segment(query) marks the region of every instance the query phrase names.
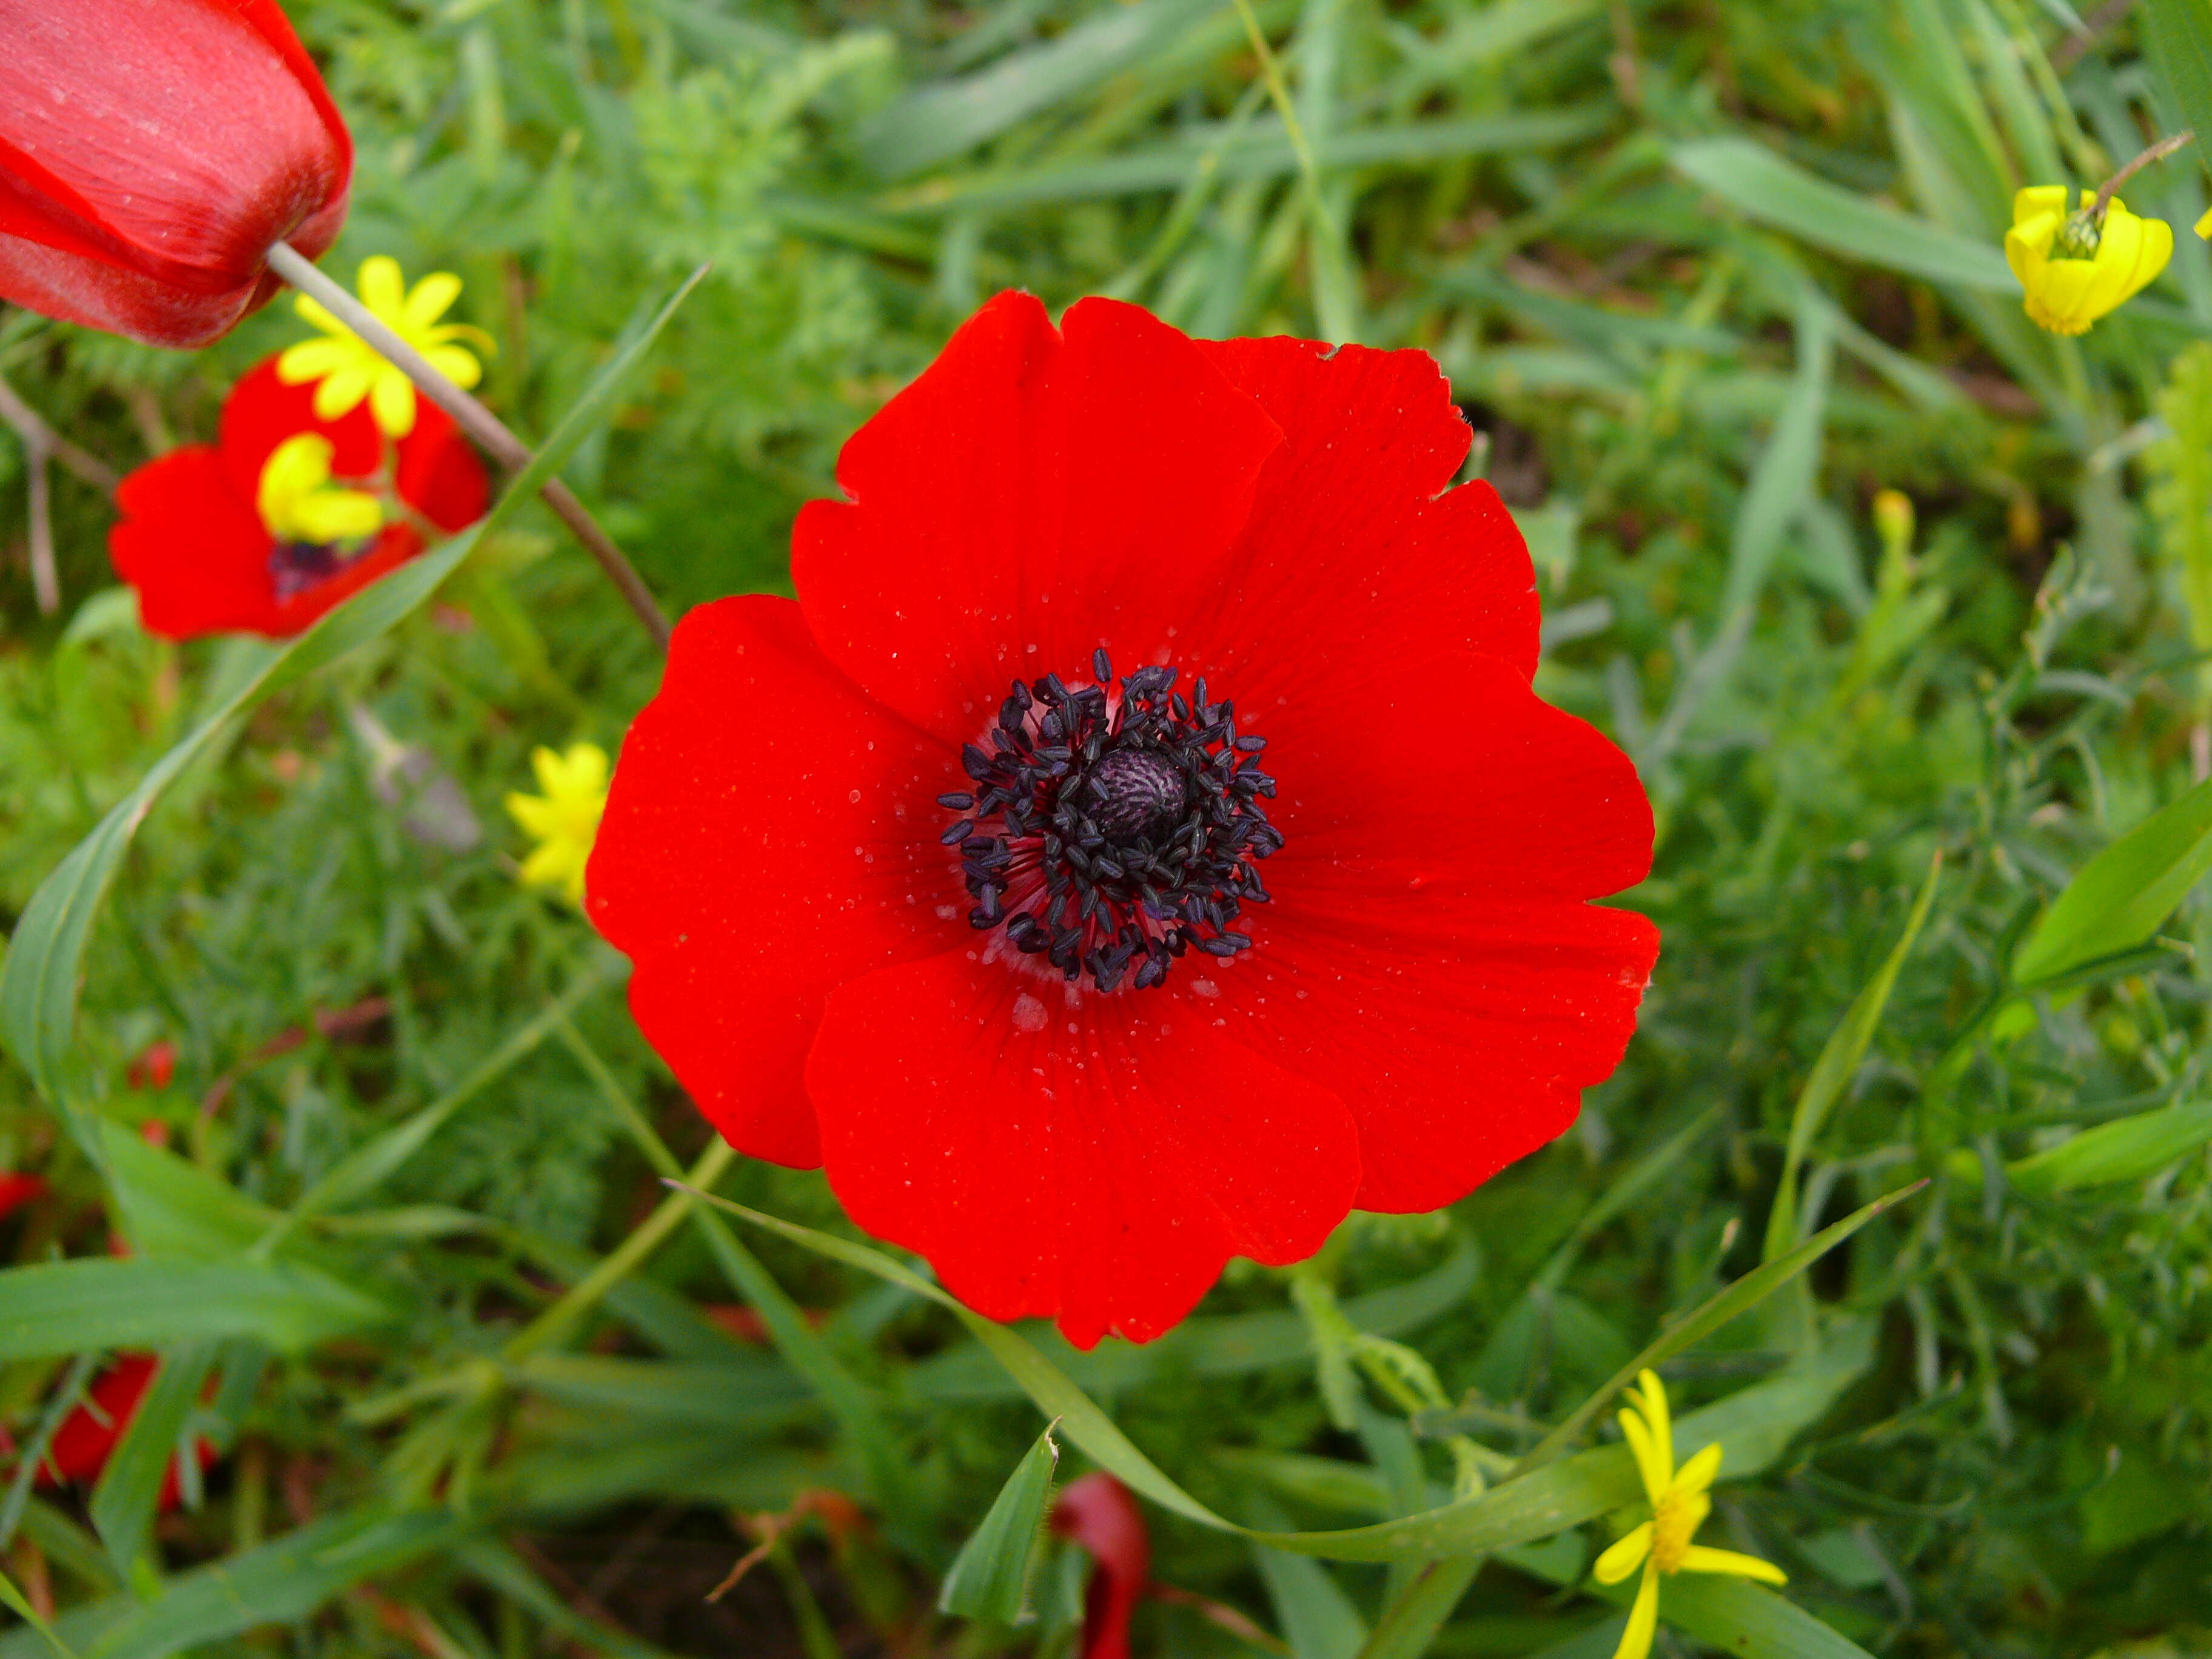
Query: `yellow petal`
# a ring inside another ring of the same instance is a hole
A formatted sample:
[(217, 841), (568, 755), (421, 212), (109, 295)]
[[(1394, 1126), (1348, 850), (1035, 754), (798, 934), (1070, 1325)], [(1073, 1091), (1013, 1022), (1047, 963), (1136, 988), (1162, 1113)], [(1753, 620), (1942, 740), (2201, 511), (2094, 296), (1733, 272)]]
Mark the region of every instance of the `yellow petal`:
[(1658, 1576), (1655, 1569), (1647, 1566), (1620, 1644), (1615, 1650), (1614, 1659), (1648, 1659), (1656, 1633), (1658, 1597)]
[(1682, 1465), (1674, 1477), (1674, 1488), (1677, 1492), (1690, 1493), (1704, 1492), (1711, 1485), (1723, 1462), (1723, 1449), (1718, 1442), (1707, 1446)]
[(2212, 209), (2209, 210), (2197, 220), (2193, 227), (2195, 234), (2201, 239), (2212, 240)]
[(553, 835), (558, 827), (560, 816), (557, 805), (547, 799), (511, 791), (504, 797), (506, 808), (521, 829), (534, 839), (544, 840)]
[(1642, 1565), (1650, 1554), (1655, 1528), (1653, 1522), (1646, 1522), (1630, 1531), (1601, 1553), (1593, 1566), (1593, 1575), (1598, 1583), (1609, 1585), (1621, 1582)]
[(357, 275), (357, 290), (363, 303), (381, 319), (395, 325), (404, 319), (404, 276), (397, 261), (387, 256), (377, 255), (363, 262)]
[(2172, 256), (2172, 228), (2163, 220), (2139, 219), (2133, 222), (2142, 228), (2132, 268), (2128, 273), (2118, 303), (2135, 295), (2161, 274)]
[(404, 332), (417, 332), (429, 328), (453, 304), (462, 290), (462, 279), (451, 272), (434, 272), (423, 276), (407, 296), (403, 308)]
[(319, 544), (362, 540), (379, 532), (383, 522), (382, 506), (374, 495), (358, 490), (324, 489), (297, 502), (292, 512), (292, 523), (302, 539)]
[(574, 845), (564, 841), (548, 841), (532, 853), (520, 866), (521, 878), (526, 883), (534, 885), (553, 885), (564, 884), (580, 868), (581, 861)]
[(296, 314), (316, 328), (334, 335), (349, 335), (351, 331), (319, 301), (308, 295), (302, 294), (296, 296), (294, 306)]
[(415, 388), (399, 370), (387, 368), (376, 373), (370, 394), (373, 414), (380, 430), (394, 439), (406, 436), (414, 428), (416, 410)]
[(357, 407), (368, 394), (374, 376), (371, 370), (351, 363), (327, 375), (317, 387), (313, 405), (317, 418), (326, 421), (337, 420)]
[(1663, 1386), (1655, 1372), (1646, 1368), (1638, 1375), (1643, 1395), (1644, 1414), (1665, 1472), (1662, 1486), (1671, 1481), (1674, 1465), (1670, 1413)]
[(1787, 1583), (1786, 1574), (1773, 1564), (1746, 1553), (1693, 1545), (1685, 1551), (1680, 1570), (1687, 1571), (1741, 1577), (1778, 1585)]
[(284, 384), (295, 386), (327, 376), (351, 361), (356, 353), (342, 342), (328, 338), (318, 338), (295, 343), (278, 356), (277, 378)]
[(1632, 1409), (1619, 1413), (1618, 1421), (1636, 1462), (1648, 1497), (1655, 1504), (1667, 1490), (1669, 1473), (1655, 1444), (1642, 1416)]
[(2022, 188), (2015, 193), (2013, 207), (2013, 222), (2016, 228), (2029, 219), (2045, 215), (2061, 218), (2068, 210), (2068, 191), (2064, 185), (2037, 185)]
[(2004, 246), (2008, 265), (2025, 289), (2033, 290), (2038, 276), (2048, 260), (2050, 249), (2063, 220), (2058, 213), (2039, 215), (2018, 223), (2006, 233)]
[(482, 378), (482, 368), (477, 358), (465, 348), (453, 345), (432, 346), (422, 353), (426, 361), (447, 379), (465, 389), (473, 388)]

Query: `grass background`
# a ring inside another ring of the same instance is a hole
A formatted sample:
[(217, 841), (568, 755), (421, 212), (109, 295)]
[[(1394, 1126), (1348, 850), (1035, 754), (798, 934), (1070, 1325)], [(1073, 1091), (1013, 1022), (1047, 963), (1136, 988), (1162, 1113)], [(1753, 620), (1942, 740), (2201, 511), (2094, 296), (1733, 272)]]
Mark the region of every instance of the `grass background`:
[[(1296, 333), (1433, 352), (1537, 556), (1548, 631), (1540, 688), (1631, 750), (1660, 810), (1657, 867), (1632, 896), (1667, 939), (1638, 1042), (1571, 1135), (1437, 1218), (1354, 1220), (1307, 1279), (1420, 1352), (1450, 1398), (1556, 1420), (1680, 1311), (1759, 1263), (1796, 1110), (1822, 1044), (1897, 943), (1936, 853), (1946, 872), (1870, 1048), (1805, 1147), (1807, 1218), (1824, 1222), (1923, 1173), (1936, 1184), (1815, 1267), (1801, 1314), (1863, 1352), (1839, 1399), (1756, 1480), (1723, 1487), (1712, 1538), (1783, 1562), (1793, 1599), (1866, 1651), (1910, 1656), (2212, 1652), (2207, 1166), (2201, 1138), (2127, 1178), (2063, 1191), (2008, 1172), (2081, 1130), (2202, 1097), (2208, 914), (2190, 899), (2154, 945), (1977, 1028), (2025, 931), (2085, 860), (2191, 787), (2206, 704), (2189, 588), (2212, 540), (2212, 258), (2193, 235), (2207, 174), (2187, 150), (2124, 192), (2182, 232), (2170, 272), (2079, 342), (2032, 329), (1996, 249), (2018, 185), (2096, 181), (2194, 107), (2199, 0), (2074, 12), (2060, 0), (1256, 0), (1312, 164), (1305, 172), (1237, 10), (1210, 0), (780, 5), (756, 0), (292, 0), (360, 146), (355, 210), (331, 268), (381, 252), (465, 277), (460, 313), (498, 340), (486, 396), (525, 434), (540, 437), (694, 264), (714, 266), (566, 471), (672, 608), (785, 583), (787, 526), (848, 434), (994, 289), (1128, 297), (1199, 335)], [(299, 1266), (378, 1297), (390, 1316), (358, 1333), (178, 1334), (176, 1425), (223, 1448), (193, 1503), (157, 1516), (145, 1480), (9, 1501), (8, 1570), (95, 1651), (434, 1655), (1070, 1651), (1079, 1562), (1053, 1554), (1020, 1632), (932, 1616), (937, 1577), (1036, 1431), (1036, 1416), (944, 1313), (769, 1236), (750, 1239), (913, 1479), (910, 1502), (885, 1504), (849, 1426), (736, 1306), (759, 1302), (708, 1229), (679, 1228), (578, 1324), (519, 1359), (515, 1337), (659, 1203), (659, 1162), (698, 1155), (706, 1133), (632, 1029), (581, 920), (512, 880), (519, 840), (499, 808), (536, 743), (616, 742), (657, 665), (586, 559), (534, 508), (477, 551), (426, 610), (224, 733), (142, 832), (89, 954), (72, 1121), (0, 1065), (0, 1163), (56, 1185), (5, 1237), (19, 1264), (100, 1254), (112, 1227), (149, 1261), (210, 1267), (395, 1124), (471, 1085), (425, 1151), (301, 1234)], [(246, 647), (151, 641), (108, 595), (103, 495), (64, 474), (54, 485), (63, 609), (40, 616), (23, 572), (24, 455), (0, 439), (0, 911), (14, 918), (59, 859), (252, 664)], [(1333, 1419), (1283, 1274), (1232, 1269), (1186, 1339), (1085, 1376), (1152, 1456), (1224, 1512), (1340, 1526), (1422, 1504), (1449, 1462), (1379, 1385)], [(303, 330), (279, 305), (204, 354), (170, 355), (0, 313), (0, 374), (69, 436), (119, 469), (211, 431), (228, 381)], [(1155, 1513), (1161, 1577), (1321, 1659), (1398, 1652), (1367, 1635), (1403, 1570), (1299, 1568)], [(1575, 1588), (1597, 1524), (1549, 1559), (1492, 1559), (1432, 1638), (1443, 1656), (1611, 1653), (1607, 1607)], [(701, 1598), (752, 1540), (741, 1521), (814, 1488), (867, 1499), (859, 1532), (810, 1522), (723, 1603)], [(1681, 1356), (1670, 1381), (1692, 1404), (1742, 1389), (1785, 1357), (1771, 1313)], [(21, 1443), (82, 1364), (32, 1340), (0, 1368), (0, 1412)], [(798, 1221), (843, 1228), (820, 1178), (741, 1165), (720, 1190)], [(1183, 1600), (1143, 1609), (1139, 1647), (1164, 1654), (1253, 1650)], [(177, 1045), (173, 1083), (133, 1088), (128, 1063), (156, 1039)], [(168, 1126), (169, 1164), (111, 1155), (149, 1120)], [(1903, 490), (1917, 523), (1884, 538), (1871, 505)]]

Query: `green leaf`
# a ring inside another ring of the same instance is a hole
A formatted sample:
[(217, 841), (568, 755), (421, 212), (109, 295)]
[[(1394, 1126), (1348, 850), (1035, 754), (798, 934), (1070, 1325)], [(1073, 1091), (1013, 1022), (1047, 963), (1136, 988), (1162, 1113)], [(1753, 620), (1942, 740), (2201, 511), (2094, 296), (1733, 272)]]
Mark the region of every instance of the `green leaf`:
[(1871, 1659), (1866, 1651), (1783, 1597), (1753, 1582), (1729, 1577), (1681, 1573), (1665, 1579), (1661, 1590), (1661, 1621), (1676, 1626), (1725, 1653), (1746, 1659)]
[(2199, 162), (2212, 168), (2212, 0), (2144, 0), (2140, 11), (2142, 40), (2153, 75), (2197, 136), (2195, 148)]
[(95, 1258), (33, 1265), (0, 1272), (0, 1361), (68, 1355), (91, 1349), (157, 1347), (191, 1339), (251, 1336), (282, 1352), (295, 1352), (331, 1336), (374, 1327), (393, 1317), (389, 1309), (328, 1276), (302, 1267), (249, 1264), (227, 1265)]
[(1797, 1175), (1813, 1143), (1864, 1060), (1898, 977), (1925, 922), (1937, 890), (1942, 860), (1937, 852), (1899, 939), (1872, 979), (1863, 987), (1823, 1047), (1796, 1102), (1786, 1147), (1783, 1172), (1770, 1215), (1762, 1256), (1770, 1262), (1782, 1255), (1796, 1239)]
[(609, 365), (480, 523), (356, 594), (284, 647), (248, 647), (243, 679), (185, 738), (169, 750), (41, 884), (21, 915), (0, 972), (0, 1041), (25, 1068), (40, 1092), (56, 1103), (64, 1101), (64, 1073), (89, 936), (131, 841), (164, 790), (249, 708), (381, 635), (425, 602), (480, 541), (532, 497), (583, 440), (620, 391), (623, 381), (704, 271), (695, 272), (639, 337)]
[(73, 1651), (61, 1638), (4, 1572), (0, 1572), (0, 1601), (35, 1631), (58, 1659), (77, 1659)]
[(1722, 605), (1724, 617), (1757, 597), (1788, 532), (1812, 499), (1817, 482), (1828, 392), (1833, 368), (1834, 337), (1825, 307), (1802, 297), (1797, 307), (1796, 339), (1796, 370), (1787, 402), (1753, 469), (1732, 528), (1728, 575)]
[(1816, 177), (1749, 139), (1730, 137), (1697, 141), (1674, 147), (1670, 158), (1679, 170), (1753, 218), (1850, 260), (1938, 282), (1992, 292), (2016, 294), (2019, 287), (1998, 247), (1964, 237), (1933, 223), (1902, 214)]
[[(702, 1193), (704, 1201), (823, 1255), (900, 1285), (951, 1310), (1009, 1370), (1032, 1400), (1085, 1453), (1140, 1495), (1201, 1525), (1279, 1548), (1328, 1559), (1376, 1562), (1479, 1554), (1553, 1535), (1633, 1500), (1641, 1488), (1627, 1448), (1616, 1445), (1566, 1458), (1482, 1494), (1402, 1518), (1342, 1531), (1284, 1533), (1240, 1527), (1187, 1492), (1136, 1447), (1103, 1410), (1016, 1332), (976, 1315), (938, 1285), (878, 1250)], [(1781, 1441), (1820, 1413), (1865, 1363), (1866, 1335), (1862, 1329), (1790, 1371), (1683, 1419), (1677, 1427), (1677, 1446), (1685, 1458), (1724, 1436), (1729, 1439), (1734, 1474), (1756, 1469), (1778, 1451)], [(1783, 1262), (1761, 1268), (1699, 1310), (1648, 1352), (1662, 1356), (1723, 1324), (1905, 1194), (1899, 1193), (1826, 1231)], [(1624, 1376), (1595, 1398), (1600, 1406)]]
[(2082, 1188), (2120, 1184), (2149, 1176), (2212, 1140), (2212, 1103), (2197, 1103), (2131, 1115), (2086, 1130), (2069, 1139), (2007, 1166), (2008, 1179), (2022, 1191), (2041, 1196)]
[(1672, 1324), (1522, 1460), (1522, 1468), (1534, 1468), (1576, 1441), (1613, 1396), (1645, 1369), (1654, 1367), (1741, 1316), (1874, 1218), (1925, 1187), (1924, 1180), (1878, 1199), (1833, 1224), (1786, 1255), (1767, 1263), (1721, 1291), (1687, 1316)]
[(1016, 1467), (982, 1521), (958, 1553), (943, 1582), (939, 1604), (940, 1612), (1011, 1626), (1035, 1617), (1028, 1605), (1028, 1590), (1060, 1453), (1049, 1424)]
[[(124, 1594), (74, 1609), (55, 1622), (58, 1635), (86, 1659), (153, 1659), (228, 1639), (254, 1628), (298, 1620), (351, 1586), (389, 1575), (416, 1561), (451, 1552), (470, 1533), (471, 1526), (449, 1513), (434, 1511), (391, 1516), (356, 1513), (329, 1516), (266, 1545), (176, 1576), (149, 1600)], [(46, 1659), (48, 1650), (38, 1632), (21, 1629), (0, 1638), (0, 1659)]]
[[(914, 213), (1011, 208), (1170, 191), (1185, 186), (1199, 167), (1210, 164), (1221, 181), (1272, 179), (1299, 171), (1296, 149), (1280, 125), (1255, 120), (1247, 131), (1205, 128), (1175, 141), (1089, 160), (1054, 163), (1020, 172), (982, 173), (908, 192), (895, 205)], [(1328, 143), (1325, 159), (1329, 167), (1416, 167), (1457, 158), (1562, 146), (1589, 137), (1609, 123), (1609, 110), (1587, 106), (1352, 130), (1335, 135)]]
[(1358, 1659), (1421, 1659), (1483, 1565), (1482, 1557), (1463, 1557), (1425, 1562), (1404, 1591), (1389, 1603), (1368, 1642), (1359, 1651)]
[(119, 1576), (127, 1580), (149, 1543), (161, 1490), (177, 1461), (184, 1431), (216, 1354), (216, 1343), (198, 1340), (173, 1349), (162, 1357), (159, 1369), (100, 1474), (88, 1505), (91, 1518)]
[(860, 131), (863, 159), (882, 178), (909, 175), (951, 158), (1007, 129), (1030, 115), (1067, 99), (1159, 52), (1214, 9), (1211, 0), (1139, 0), (1137, 4), (1106, 9), (1068, 29), (1050, 42), (1009, 55), (990, 67), (957, 80), (926, 86), (871, 118)]
[(2074, 877), (2023, 941), (2012, 960), (2012, 979), (2019, 988), (2035, 988), (2096, 960), (2144, 945), (2212, 866), (2212, 780), (2197, 786), (2095, 855)]

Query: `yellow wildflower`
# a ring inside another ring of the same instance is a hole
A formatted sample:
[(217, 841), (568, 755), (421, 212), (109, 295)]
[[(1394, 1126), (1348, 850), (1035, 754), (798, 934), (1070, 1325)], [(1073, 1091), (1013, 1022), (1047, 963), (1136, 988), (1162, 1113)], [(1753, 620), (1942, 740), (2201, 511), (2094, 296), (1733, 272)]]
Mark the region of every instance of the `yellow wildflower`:
[(1644, 1572), (1614, 1659), (1647, 1659), (1656, 1634), (1660, 1577), (1683, 1571), (1735, 1575), (1778, 1584), (1787, 1581), (1781, 1570), (1757, 1557), (1695, 1545), (1690, 1540), (1711, 1510), (1708, 1492), (1723, 1460), (1719, 1444), (1710, 1445), (1676, 1469), (1668, 1407), (1659, 1378), (1647, 1369), (1629, 1393), (1632, 1407), (1620, 1413), (1619, 1422), (1638, 1466), (1654, 1517), (1629, 1532), (1600, 1556), (1592, 1571), (1601, 1584), (1620, 1583), (1641, 1565)]
[[(406, 375), (313, 298), (302, 294), (295, 301), (297, 313), (325, 336), (289, 347), (278, 358), (278, 377), (288, 385), (318, 382), (313, 407), (318, 418), (334, 421), (368, 400), (380, 429), (394, 439), (411, 432), (416, 418), (416, 389)], [(406, 289), (398, 261), (380, 254), (365, 261), (358, 271), (358, 294), (368, 309), (422, 355), (441, 374), (464, 389), (477, 385), (483, 373), (477, 356), (455, 340), (471, 338), (488, 352), (492, 343), (482, 331), (465, 325), (439, 321), (461, 292), (461, 279), (448, 272), (433, 272)]]
[(320, 434), (303, 432), (284, 440), (271, 453), (263, 467), (257, 490), (257, 509), (270, 534), (278, 541), (319, 545), (365, 539), (377, 533), (383, 523), (383, 508), (374, 494), (331, 485), (332, 441)]
[(2209, 210), (2196, 222), (2193, 228), (2195, 234), (2201, 239), (2212, 240), (2212, 210)]
[(2135, 216), (2117, 197), (2109, 198), (2101, 216), (2091, 216), (2095, 193), (2084, 188), (2079, 210), (2069, 215), (2064, 185), (2022, 188), (2014, 198), (2013, 225), (2004, 238), (2007, 260), (2025, 290), (2025, 313), (2038, 325), (2061, 335), (2078, 335), (2142, 289), (2163, 270), (2172, 252), (2172, 230), (2165, 222)]
[(543, 745), (533, 750), (532, 763), (543, 795), (510, 792), (506, 798), (507, 809), (524, 830), (540, 843), (520, 866), (520, 878), (527, 885), (559, 887), (571, 902), (580, 904), (583, 897), (585, 871), (607, 799), (611, 763), (605, 750), (592, 743), (577, 743), (562, 754)]

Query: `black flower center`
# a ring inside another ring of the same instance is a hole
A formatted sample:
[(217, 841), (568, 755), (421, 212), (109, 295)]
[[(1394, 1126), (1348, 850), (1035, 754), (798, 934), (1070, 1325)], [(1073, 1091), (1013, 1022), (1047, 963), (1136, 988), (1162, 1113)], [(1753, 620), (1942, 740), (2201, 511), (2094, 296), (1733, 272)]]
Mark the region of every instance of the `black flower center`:
[(1094, 653), (1092, 681), (1069, 684), (1056, 675), (1015, 684), (983, 743), (966, 745), (962, 764), (977, 787), (939, 796), (940, 804), (963, 815), (941, 838), (960, 850), (962, 880), (976, 902), (968, 919), (975, 929), (999, 933), (1012, 949), (1103, 992), (1160, 985), (1173, 961), (1191, 950), (1224, 958), (1250, 946), (1251, 938), (1234, 927), (1244, 904), (1269, 900), (1255, 866), (1285, 844), (1261, 804), (1277, 792), (1258, 760), (1265, 738), (1237, 733), (1233, 704), (1211, 702), (1202, 678), (1188, 698), (1173, 691), (1177, 670), (1154, 666), (1115, 680), (1106, 652)]
[(283, 601), (314, 587), (339, 573), (350, 561), (352, 555), (347, 547), (337, 544), (279, 540), (270, 552), (268, 563), (278, 601)]

